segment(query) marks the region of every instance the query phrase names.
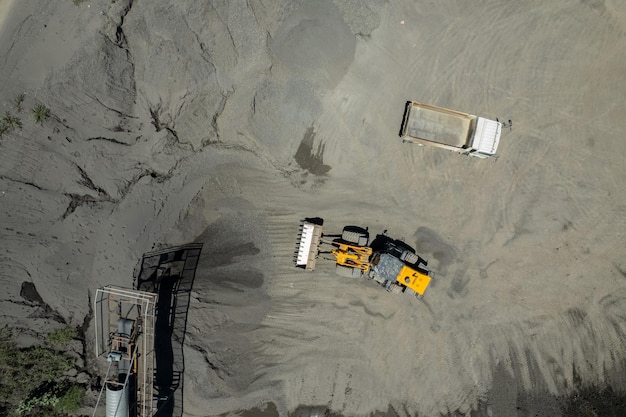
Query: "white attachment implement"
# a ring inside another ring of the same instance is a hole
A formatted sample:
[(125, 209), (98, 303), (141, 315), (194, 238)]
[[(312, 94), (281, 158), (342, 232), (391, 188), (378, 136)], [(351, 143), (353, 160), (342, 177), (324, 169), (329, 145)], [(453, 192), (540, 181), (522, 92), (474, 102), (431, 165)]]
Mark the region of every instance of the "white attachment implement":
[(315, 266), (322, 236), (322, 226), (308, 221), (304, 221), (300, 228), (298, 247), (296, 255), (296, 266), (311, 271), (315, 269)]

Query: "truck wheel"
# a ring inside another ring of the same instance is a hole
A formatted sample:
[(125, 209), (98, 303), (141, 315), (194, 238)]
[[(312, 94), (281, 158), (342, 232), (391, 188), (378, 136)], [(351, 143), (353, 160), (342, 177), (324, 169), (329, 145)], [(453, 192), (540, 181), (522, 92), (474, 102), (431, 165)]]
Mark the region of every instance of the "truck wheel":
[(419, 262), (419, 256), (412, 252), (406, 251), (404, 251), (401, 257), (401, 261), (402, 260), (409, 264), (415, 264)]
[(360, 227), (354, 226), (347, 226), (343, 228), (342, 236), (342, 240), (359, 246), (363, 246), (367, 245), (369, 238), (369, 233), (364, 229)]
[(362, 274), (362, 271), (358, 268), (351, 267), (343, 265), (337, 264), (336, 265), (336, 272), (339, 276), (347, 278), (360, 278)]

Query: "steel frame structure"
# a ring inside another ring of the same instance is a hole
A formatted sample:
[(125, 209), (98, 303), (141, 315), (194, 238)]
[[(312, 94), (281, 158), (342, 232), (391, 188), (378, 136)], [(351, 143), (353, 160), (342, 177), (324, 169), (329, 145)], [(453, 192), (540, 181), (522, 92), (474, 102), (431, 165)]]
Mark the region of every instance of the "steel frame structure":
[[(152, 417), (157, 404), (154, 395), (155, 355), (154, 351), (155, 313), (158, 294), (112, 286), (97, 289), (94, 304), (95, 332), (95, 353), (97, 357), (110, 353), (117, 336), (119, 318), (135, 320), (135, 329), (129, 344), (132, 348), (130, 369), (136, 371), (137, 385), (137, 417)], [(104, 383), (103, 388), (106, 384), (121, 385), (118, 380), (109, 380), (107, 371), (107, 379)], [(124, 385), (128, 384), (128, 378), (125, 379)]]

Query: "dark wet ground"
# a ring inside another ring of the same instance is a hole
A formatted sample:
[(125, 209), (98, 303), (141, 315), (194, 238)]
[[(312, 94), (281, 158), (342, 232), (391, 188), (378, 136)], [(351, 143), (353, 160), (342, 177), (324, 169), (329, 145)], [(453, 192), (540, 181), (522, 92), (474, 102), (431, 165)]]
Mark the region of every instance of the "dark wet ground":
[[(480, 403), (478, 409), (471, 412), (471, 417), (626, 417), (626, 387), (616, 389), (610, 386), (601, 387), (596, 384), (578, 388), (572, 395), (559, 397), (546, 393), (537, 392), (533, 393), (520, 393), (511, 389), (513, 384), (498, 384), (496, 388), (490, 392), (486, 401)], [(342, 415), (331, 411), (324, 406), (303, 406), (297, 408), (289, 417), (342, 417)], [(264, 407), (238, 411), (236, 414), (242, 417), (278, 417), (278, 412), (274, 403), (268, 403)], [(396, 417), (406, 414), (389, 407), (388, 411), (373, 413), (372, 417)], [(467, 417), (459, 412), (453, 412), (439, 417)]]
[(59, 323), (65, 324), (66, 322), (63, 316), (57, 311), (52, 309), (43, 299), (37, 290), (33, 282), (22, 282), (20, 292), (20, 296), (27, 302), (39, 307), (39, 308), (34, 317), (43, 317), (51, 319)]

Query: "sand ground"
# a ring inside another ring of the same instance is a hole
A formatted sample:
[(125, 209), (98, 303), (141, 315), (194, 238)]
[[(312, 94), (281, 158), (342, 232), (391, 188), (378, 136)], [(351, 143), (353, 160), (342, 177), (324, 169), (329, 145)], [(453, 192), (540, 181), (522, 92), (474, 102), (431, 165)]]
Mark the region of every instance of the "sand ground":
[[(579, 380), (624, 388), (626, 281), (624, 242), (626, 227), (626, 120), (621, 113), (626, 96), (626, 7), (618, 0), (578, 1), (439, 1), (231, 1), (227, 2), (100, 0), (85, 2), (19, 0), (7, 8), (0, 38), (3, 110), (23, 118), (23, 127), (4, 133), (0, 139), (0, 279), (4, 287), (0, 324), (22, 329), (26, 344), (63, 318), (67, 323), (83, 323), (95, 288), (108, 284), (128, 286), (141, 255), (151, 249), (192, 242), (205, 243), (191, 299), (185, 346), (184, 415), (210, 416), (273, 402), (284, 416), (302, 404), (322, 407), (347, 415), (364, 415), (393, 408), (399, 415), (440, 415), (457, 410), (466, 414), (485, 401), (491, 416), (530, 415), (519, 407), (520, 393), (568, 394)], [(417, 248), (437, 277), (423, 300), (389, 295), (372, 282), (338, 279), (331, 263), (320, 262), (314, 274), (293, 269), (292, 256), (300, 219), (321, 216), (329, 233), (353, 223), (400, 238)], [(416, 100), (514, 123), (503, 133), (498, 159), (478, 160), (438, 149), (404, 144), (398, 137), (405, 101)], [(41, 125), (32, 121), (31, 109), (36, 103), (50, 107), (51, 117)], [(23, 282), (34, 283), (42, 301), (24, 299)], [(13, 98), (25, 93), (21, 113)]]

